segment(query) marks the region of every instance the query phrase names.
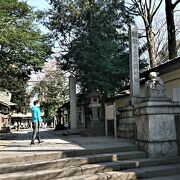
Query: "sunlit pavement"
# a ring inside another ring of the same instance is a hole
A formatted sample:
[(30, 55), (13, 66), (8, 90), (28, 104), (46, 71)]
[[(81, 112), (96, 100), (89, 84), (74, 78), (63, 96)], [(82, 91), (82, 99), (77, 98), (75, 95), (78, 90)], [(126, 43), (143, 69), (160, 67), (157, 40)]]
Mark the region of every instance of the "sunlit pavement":
[(26, 130), (14, 131), (13, 133), (7, 134), (0, 134), (0, 156), (12, 156), (19, 155), (43, 153), (59, 151), (65, 150), (80, 149), (86, 149), (100, 147), (110, 147), (116, 145), (120, 145), (127, 144), (129, 143), (125, 140), (121, 139), (116, 139), (112, 137), (82, 137), (77, 135), (65, 136), (62, 135), (64, 131), (54, 131), (51, 129), (41, 129), (40, 132), (41, 139), (43, 142), (39, 144), (36, 139), (35, 144), (36, 145), (30, 145), (32, 133), (32, 130)]

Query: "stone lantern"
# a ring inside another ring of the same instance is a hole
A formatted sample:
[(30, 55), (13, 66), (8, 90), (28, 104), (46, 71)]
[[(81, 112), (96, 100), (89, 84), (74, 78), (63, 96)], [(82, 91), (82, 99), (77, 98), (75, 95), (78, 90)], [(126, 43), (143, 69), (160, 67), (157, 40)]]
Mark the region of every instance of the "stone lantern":
[(90, 93), (87, 97), (88, 101), (89, 115), (89, 122), (87, 122), (87, 128), (84, 132), (83, 130), (83, 135), (88, 136), (94, 136), (103, 135), (105, 134), (104, 129), (104, 121), (102, 121), (101, 114), (101, 102), (100, 104), (101, 95), (97, 92), (92, 92), (94, 93)]
[(94, 93), (90, 94), (90, 102), (89, 107), (91, 110), (91, 117), (90, 115), (91, 123), (92, 127), (98, 123), (99, 123), (100, 119), (100, 110), (101, 104), (99, 102), (100, 96), (98, 94)]

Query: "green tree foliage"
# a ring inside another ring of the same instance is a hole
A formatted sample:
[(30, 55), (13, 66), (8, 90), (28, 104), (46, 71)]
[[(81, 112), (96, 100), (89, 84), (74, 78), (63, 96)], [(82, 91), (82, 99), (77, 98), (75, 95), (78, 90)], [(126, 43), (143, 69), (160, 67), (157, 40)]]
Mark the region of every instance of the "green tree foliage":
[(63, 74), (56, 70), (57, 71), (49, 71), (45, 73), (45, 77), (33, 87), (33, 89), (30, 94), (31, 97), (33, 97), (38, 94), (39, 97), (37, 98), (40, 100), (41, 104), (41, 108), (43, 108), (45, 113), (45, 114), (44, 118), (49, 119), (50, 119), (56, 115), (56, 113), (57, 109), (67, 101), (68, 95), (68, 89), (67, 85), (69, 85), (65, 82), (65, 78)]
[(114, 94), (122, 85), (128, 76), (128, 39), (127, 26), (132, 20), (125, 8), (124, 1), (110, 0), (78, 0), (73, 1), (67, 0), (51, 0), (52, 9), (45, 15), (47, 27), (54, 32), (54, 34), (60, 43), (61, 55), (59, 59), (63, 70), (67, 70), (75, 74), (80, 85), (84, 91), (89, 91), (98, 90), (105, 94)]
[(6, 89), (13, 93), (12, 96), (14, 102), (18, 103), (20, 110), (22, 110), (25, 104), (26, 94), (25, 86), (30, 74), (30, 70), (40, 70), (44, 62), (51, 52), (51, 44), (49, 35), (42, 35), (39, 29), (38, 29), (35, 21), (37, 18), (36, 14), (33, 12), (32, 8), (28, 6), (25, 2), (21, 2), (17, 0), (0, 0), (0, 54), (0, 85), (1, 89)]

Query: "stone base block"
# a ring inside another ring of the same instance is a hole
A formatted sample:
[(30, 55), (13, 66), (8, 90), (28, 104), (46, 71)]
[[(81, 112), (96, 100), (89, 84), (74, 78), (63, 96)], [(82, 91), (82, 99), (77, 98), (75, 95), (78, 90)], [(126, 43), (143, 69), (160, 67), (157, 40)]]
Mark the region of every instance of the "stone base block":
[(157, 115), (142, 115), (137, 118), (137, 123), (136, 121), (137, 127), (137, 139), (141, 141), (151, 142), (156, 141), (172, 141), (176, 140), (176, 135), (175, 122), (174, 115), (170, 114), (161, 114)]
[(118, 131), (117, 134), (118, 137), (120, 138), (124, 138), (127, 139), (125, 138), (130, 139), (134, 138), (134, 133), (135, 135), (134, 131)]
[(139, 146), (140, 150), (145, 151), (146, 151), (149, 157), (151, 158), (168, 157), (177, 156), (178, 152), (177, 143), (175, 141), (169, 142), (142, 142), (138, 141), (137, 143)]
[[(165, 97), (160, 95), (153, 95), (151, 94), (150, 98), (145, 100), (145, 99), (136, 103), (134, 113), (137, 118), (136, 120), (137, 130), (137, 140), (140, 148), (148, 153), (149, 157), (154, 157), (152, 158), (161, 157), (176, 156), (178, 151), (176, 138), (177, 139), (176, 135), (175, 120), (174, 115), (180, 113), (180, 105), (176, 104), (175, 104), (169, 99)], [(163, 92), (159, 91), (161, 95)], [(152, 93), (154, 92), (150, 92), (148, 93)]]

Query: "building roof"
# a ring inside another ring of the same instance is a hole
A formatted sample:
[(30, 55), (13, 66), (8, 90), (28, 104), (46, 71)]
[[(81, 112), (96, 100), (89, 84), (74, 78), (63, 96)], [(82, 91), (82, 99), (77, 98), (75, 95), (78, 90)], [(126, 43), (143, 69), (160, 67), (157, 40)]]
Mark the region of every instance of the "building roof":
[(12, 102), (0, 101), (0, 105), (1, 104), (10, 108), (12, 106), (16, 106), (17, 104)]
[(172, 60), (169, 60), (166, 62), (158, 66), (148, 70), (141, 73), (140, 75), (141, 79), (142, 77), (146, 77), (146, 78), (148, 77), (150, 72), (159, 72), (161, 76), (162, 75), (164, 74), (180, 68), (180, 57), (178, 57)]
[[(158, 66), (145, 71), (140, 74), (140, 79), (141, 77), (140, 83), (144, 83), (149, 77), (150, 72), (159, 72), (161, 76), (162, 75), (166, 73), (170, 72), (177, 69), (180, 69), (180, 57), (178, 57), (172, 60), (167, 61), (164, 63)], [(129, 93), (122, 93), (128, 91), (130, 89), (130, 85), (127, 85), (122, 88), (122, 92), (118, 95), (113, 98), (106, 99), (108, 100), (106, 101), (112, 101), (110, 100), (121, 98), (119, 97), (129, 96)]]

